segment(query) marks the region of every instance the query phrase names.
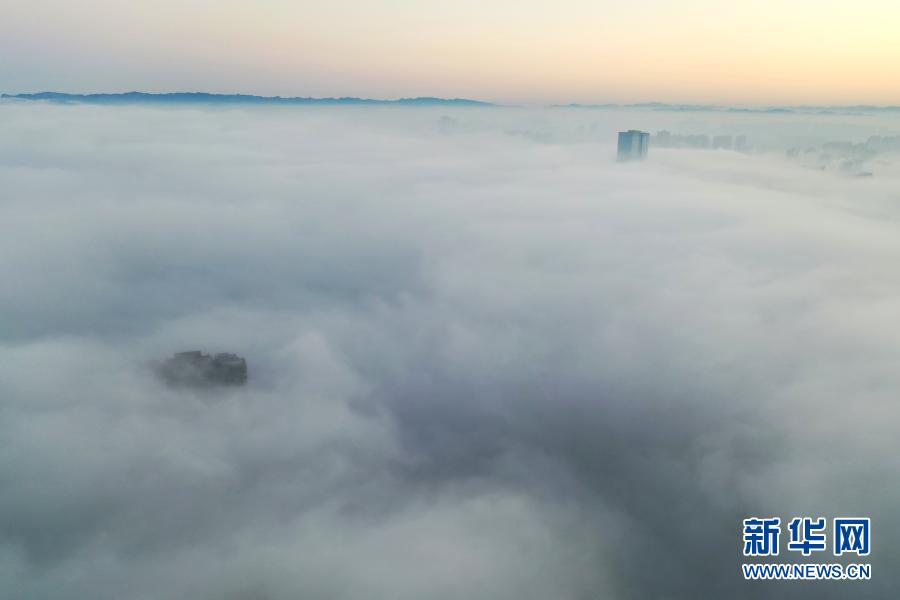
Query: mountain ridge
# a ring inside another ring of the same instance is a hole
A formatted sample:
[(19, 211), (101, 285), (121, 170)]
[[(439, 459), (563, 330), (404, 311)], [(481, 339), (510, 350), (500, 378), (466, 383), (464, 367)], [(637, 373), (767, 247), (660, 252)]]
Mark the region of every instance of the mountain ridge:
[(549, 108), (565, 108), (599, 110), (622, 109), (642, 109), (656, 111), (681, 112), (716, 112), (739, 113), (793, 113), (798, 112), (826, 114), (853, 112), (900, 112), (900, 106), (892, 105), (823, 105), (819, 106), (805, 105), (793, 105), (758, 107), (738, 107), (709, 104), (675, 104), (656, 102), (645, 102), (643, 103), (619, 104), (614, 103), (592, 104), (571, 103), (550, 105)]
[(64, 103), (103, 104), (166, 103), (271, 104), (329, 105), (390, 105), (425, 106), (442, 105), (491, 107), (493, 103), (463, 98), (420, 97), (392, 99), (376, 99), (352, 97), (298, 97), (264, 96), (245, 94), (222, 94), (203, 92), (185, 92), (153, 93), (132, 91), (134, 92), (114, 93), (75, 94), (59, 92), (48, 92), (9, 94), (0, 94), (0, 98), (27, 100), (43, 100)]

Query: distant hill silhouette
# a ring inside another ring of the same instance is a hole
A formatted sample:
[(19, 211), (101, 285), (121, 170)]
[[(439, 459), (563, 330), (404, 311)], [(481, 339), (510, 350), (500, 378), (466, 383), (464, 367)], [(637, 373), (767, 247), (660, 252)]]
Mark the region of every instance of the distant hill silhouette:
[(406, 105), (421, 106), (442, 105), (465, 106), (495, 106), (491, 103), (474, 100), (458, 98), (449, 99), (432, 97), (403, 98), (392, 100), (371, 99), (352, 97), (327, 98), (266, 96), (238, 94), (219, 94), (199, 92), (155, 93), (136, 92), (91, 94), (73, 94), (54, 92), (39, 92), (41, 93), (1, 94), (1, 98), (13, 98), (25, 100), (42, 100), (65, 103), (114, 104), (155, 103), (177, 104), (192, 103), (216, 104), (339, 105)]
[(837, 113), (894, 112), (900, 112), (900, 106), (881, 106), (865, 105), (843, 106), (779, 106), (755, 108), (722, 106), (714, 105), (671, 104), (656, 102), (646, 103), (618, 104), (611, 103), (601, 104), (582, 104), (576, 103), (551, 105), (551, 108), (570, 108), (604, 110), (609, 109), (644, 109), (658, 111), (683, 112), (726, 112), (749, 113), (793, 113), (798, 112), (828, 114)]

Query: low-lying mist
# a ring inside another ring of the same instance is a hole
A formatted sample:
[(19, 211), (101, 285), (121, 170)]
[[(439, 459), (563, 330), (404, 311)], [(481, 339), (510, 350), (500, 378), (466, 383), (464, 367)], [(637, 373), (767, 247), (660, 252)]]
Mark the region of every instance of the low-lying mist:
[[(897, 590), (900, 386), (900, 156), (890, 151), (866, 158), (864, 179), (787, 157), (787, 149), (900, 133), (900, 115), (736, 114), (517, 108), (195, 108), (102, 107), (5, 101), (0, 110), (0, 591), (16, 599), (506, 599), (889, 598)], [(865, 583), (752, 584), (741, 578), (741, 518), (754, 515), (873, 517), (873, 580)], [(147, 364), (187, 350), (236, 353), (248, 361), (247, 384), (211, 390), (167, 386)], [(753, 152), (653, 148), (644, 164), (615, 163), (615, 131), (630, 128), (701, 135), (748, 135)]]

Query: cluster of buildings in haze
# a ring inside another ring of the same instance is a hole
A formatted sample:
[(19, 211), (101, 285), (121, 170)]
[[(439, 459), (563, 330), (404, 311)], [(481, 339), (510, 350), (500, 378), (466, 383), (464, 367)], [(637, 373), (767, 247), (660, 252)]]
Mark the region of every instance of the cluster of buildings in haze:
[(893, 153), (900, 153), (900, 135), (894, 136), (870, 136), (866, 142), (856, 143), (849, 141), (832, 141), (819, 146), (797, 146), (787, 149), (786, 155), (790, 158), (798, 161), (804, 166), (825, 171), (835, 171), (845, 174), (860, 177), (869, 177), (873, 175), (871, 170), (879, 155)]
[(732, 150), (740, 152), (750, 152), (751, 148), (748, 143), (747, 135), (733, 135), (727, 134), (710, 136), (702, 134), (696, 135), (689, 135), (673, 134), (663, 129), (653, 136), (653, 145), (664, 148), (683, 148)]
[(652, 136), (647, 132), (636, 130), (629, 130), (618, 133), (618, 144), (617, 157), (619, 161), (643, 160), (647, 157), (650, 145), (662, 148), (682, 148), (726, 150), (748, 153), (752, 150), (745, 135), (733, 135), (727, 134), (711, 136), (703, 134), (675, 134), (663, 130)]
[(248, 376), (247, 362), (244, 358), (232, 353), (219, 353), (214, 355), (206, 354), (200, 351), (186, 351), (177, 353), (170, 358), (160, 363), (154, 364), (154, 368), (158, 376), (171, 387), (210, 388), (220, 386), (239, 386), (246, 383)]
[[(805, 167), (857, 177), (871, 177), (883, 154), (900, 154), (900, 135), (888, 136), (875, 135), (860, 143), (845, 141), (831, 141), (818, 146), (797, 146), (786, 149), (786, 156), (798, 162)], [(663, 130), (651, 136), (648, 132), (636, 130), (618, 132), (617, 158), (621, 162), (646, 160), (651, 145), (658, 148), (724, 150), (748, 154), (754, 151), (746, 135), (734, 135), (676, 134)]]

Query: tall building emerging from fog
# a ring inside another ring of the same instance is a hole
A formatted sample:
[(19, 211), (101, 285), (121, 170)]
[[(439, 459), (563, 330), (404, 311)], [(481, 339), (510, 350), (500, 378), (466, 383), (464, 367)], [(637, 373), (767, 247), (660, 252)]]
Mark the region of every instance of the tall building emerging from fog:
[(649, 145), (649, 133), (636, 130), (630, 130), (618, 133), (618, 161), (626, 161), (641, 160), (647, 157)]

